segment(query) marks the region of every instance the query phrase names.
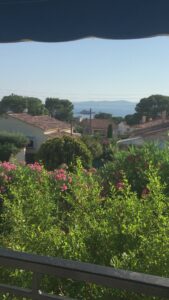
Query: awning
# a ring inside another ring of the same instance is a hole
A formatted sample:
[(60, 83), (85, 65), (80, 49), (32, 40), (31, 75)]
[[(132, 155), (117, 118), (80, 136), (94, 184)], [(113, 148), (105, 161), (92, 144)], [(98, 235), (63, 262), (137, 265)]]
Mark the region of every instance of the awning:
[(48, 42), (53, 42), (68, 41), (88, 37), (94, 37), (110, 39), (128, 39), (148, 37), (159, 35), (165, 35), (169, 34), (169, 0), (0, 0), (0, 42), (12, 42), (24, 40), (30, 40)]

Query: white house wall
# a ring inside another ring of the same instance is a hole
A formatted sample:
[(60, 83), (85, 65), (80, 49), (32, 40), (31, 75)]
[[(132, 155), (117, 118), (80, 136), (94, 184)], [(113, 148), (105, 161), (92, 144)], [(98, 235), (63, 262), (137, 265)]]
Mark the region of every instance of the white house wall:
[(41, 129), (37, 127), (35, 127), (27, 123), (21, 121), (10, 116), (1, 116), (0, 119), (0, 131), (6, 131), (14, 133), (21, 133), (27, 137), (33, 137), (34, 139), (34, 147), (31, 152), (36, 152), (44, 141), (48, 138), (46, 137)]

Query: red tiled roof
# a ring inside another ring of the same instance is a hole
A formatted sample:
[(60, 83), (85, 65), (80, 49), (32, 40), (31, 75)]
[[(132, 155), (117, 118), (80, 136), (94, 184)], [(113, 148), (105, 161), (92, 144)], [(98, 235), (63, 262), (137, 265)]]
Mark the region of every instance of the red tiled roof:
[(7, 114), (10, 116), (24, 122), (41, 129), (44, 131), (52, 130), (53, 129), (57, 129), (61, 130), (70, 129), (70, 124), (58, 120), (47, 115), (33, 116), (26, 113), (10, 113), (12, 114)]
[(47, 135), (48, 139), (52, 139), (57, 137), (70, 136), (74, 138), (79, 138), (81, 135), (82, 134), (74, 133), (71, 134), (71, 132), (61, 131), (63, 132), (53, 132)]
[[(91, 127), (94, 129), (108, 129), (106, 128), (110, 125), (108, 124), (112, 124), (113, 128), (117, 127), (112, 120), (106, 119), (92, 119), (91, 122)], [(90, 119), (86, 119), (82, 121), (82, 123), (83, 125), (88, 127), (89, 125), (90, 127)]]
[(144, 129), (149, 128), (160, 125), (164, 124), (169, 123), (169, 119), (165, 119), (165, 120), (160, 118), (160, 119), (153, 120), (148, 122), (145, 122), (145, 123), (132, 126), (133, 129)]
[[(133, 131), (131, 135), (134, 136), (145, 136), (158, 133), (158, 132), (162, 132), (168, 130), (169, 130), (169, 120), (167, 119), (165, 120), (157, 120), (145, 123), (138, 127)], [(144, 125), (146, 126), (143, 126)]]

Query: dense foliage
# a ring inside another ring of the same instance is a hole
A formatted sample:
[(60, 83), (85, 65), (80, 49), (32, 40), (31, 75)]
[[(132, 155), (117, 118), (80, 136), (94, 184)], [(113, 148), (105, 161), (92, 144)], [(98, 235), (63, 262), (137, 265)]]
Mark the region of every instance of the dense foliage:
[(0, 112), (1, 114), (9, 112), (9, 111), (15, 113), (21, 113), (27, 110), (28, 114), (33, 115), (38, 115), (47, 114), (48, 112), (41, 100), (37, 98), (33, 97), (26, 97), (18, 95), (11, 94), (11, 95), (3, 97), (0, 103)]
[(102, 112), (95, 114), (94, 118), (95, 117), (97, 119), (112, 119), (112, 114), (107, 113), (103, 113)]
[(109, 194), (109, 184), (111, 190), (111, 184), (117, 184), (122, 181), (125, 174), (133, 192), (136, 192), (139, 196), (143, 193), (146, 188), (148, 182), (147, 177), (147, 171), (151, 165), (158, 169), (158, 173), (162, 181), (162, 182), (166, 182), (165, 187), (165, 193), (169, 194), (169, 157), (168, 144), (162, 150), (158, 144), (149, 143), (142, 147), (139, 148), (135, 147), (131, 147), (127, 150), (114, 151), (111, 157), (111, 161), (107, 162), (100, 171), (102, 177), (104, 181), (103, 185), (105, 186), (105, 192)]
[(82, 135), (81, 139), (86, 145), (90, 151), (92, 155), (92, 163), (93, 167), (97, 167), (98, 168), (102, 166), (106, 163), (112, 160), (117, 149), (115, 139), (108, 138), (104, 138), (100, 136)]
[(66, 99), (52, 98), (47, 98), (44, 105), (40, 99), (33, 97), (23, 96), (12, 94), (8, 96), (4, 96), (0, 102), (0, 114), (3, 114), (9, 112), (17, 113), (21, 113), (26, 112), (31, 115), (40, 115), (49, 114), (53, 117), (60, 120), (65, 121), (72, 121), (73, 119), (73, 105), (70, 101)]
[(134, 125), (139, 124), (141, 120), (141, 115), (137, 113), (133, 113), (135, 114), (130, 114), (125, 116), (125, 120), (127, 124), (131, 126)]
[(76, 162), (77, 158), (80, 158), (82, 162), (84, 167), (88, 167), (91, 165), (92, 157), (90, 152), (86, 145), (79, 139), (75, 139), (74, 137), (67, 136), (63, 136), (48, 140), (44, 143), (41, 146), (37, 155), (38, 159), (42, 161), (46, 167), (47, 169), (52, 170), (58, 167), (62, 164), (66, 164), (68, 166), (72, 165), (73, 166)]
[(27, 138), (21, 134), (17, 133), (2, 132), (1, 130), (0, 135), (0, 161), (8, 161), (13, 153), (13, 155), (16, 155), (19, 151), (19, 150), (26, 146), (26, 145), (28, 142)]
[[(127, 152), (122, 151), (116, 152), (116, 159), (98, 171), (94, 169), (85, 170), (79, 161), (72, 173), (62, 169), (51, 171), (46, 171), (43, 166), (38, 163), (26, 166), (17, 166), (7, 163), (0, 163), (1, 208), (0, 229), (1, 233), (0, 240), (2, 246), (16, 250), (72, 259), (152, 274), (169, 277), (169, 175), (169, 161), (168, 148), (161, 150), (151, 144), (142, 149), (131, 149)], [(79, 283), (68, 280), (60, 280), (46, 277), (43, 282), (43, 290), (61, 295), (66, 295), (79, 299), (117, 299), (129, 300), (141, 299), (148, 300), (150, 297), (137, 296), (124, 292), (116, 291), (83, 283)], [(23, 272), (1, 270), (1, 277), (5, 283), (13, 281), (13, 284), (21, 284), (25, 287), (29, 285), (31, 275)]]
[(128, 115), (125, 116), (125, 121), (126, 121), (128, 125), (132, 125), (139, 124), (142, 119), (143, 115), (147, 121), (150, 119), (155, 119), (162, 116), (163, 113), (165, 117), (166, 116), (169, 116), (169, 96), (157, 95), (152, 95), (146, 98), (142, 98), (136, 106), (135, 109), (136, 113)]
[(113, 129), (112, 124), (109, 124), (107, 130), (107, 138), (112, 138), (113, 136)]
[(52, 98), (47, 98), (45, 102), (45, 106), (47, 110), (48, 110), (51, 116), (57, 119), (64, 121), (71, 121), (73, 118), (73, 105), (70, 101), (66, 99)]
[(84, 135), (82, 135), (81, 140), (86, 144), (92, 155), (93, 160), (100, 158), (103, 153), (103, 146), (101, 140), (102, 139), (98, 136)]
[(139, 115), (148, 117), (153, 119), (159, 116), (160, 116), (163, 111), (166, 111), (167, 115), (169, 114), (169, 96), (157, 95), (152, 95), (147, 98), (145, 98), (141, 99), (139, 103), (136, 106), (136, 111)]

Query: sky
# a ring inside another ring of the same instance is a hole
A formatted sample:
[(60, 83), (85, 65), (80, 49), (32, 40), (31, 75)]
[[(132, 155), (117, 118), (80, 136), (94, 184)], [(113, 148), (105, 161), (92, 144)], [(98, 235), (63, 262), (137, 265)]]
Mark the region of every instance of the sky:
[(46, 43), (28, 42), (0, 44), (0, 99), (4, 96), (12, 93), (25, 96), (32, 96), (37, 97), (44, 101), (46, 97), (56, 97), (76, 102), (92, 100), (127, 100), (137, 102), (142, 98), (155, 94), (169, 95), (169, 37), (157, 37), (137, 40), (107, 40), (92, 38), (63, 43)]

